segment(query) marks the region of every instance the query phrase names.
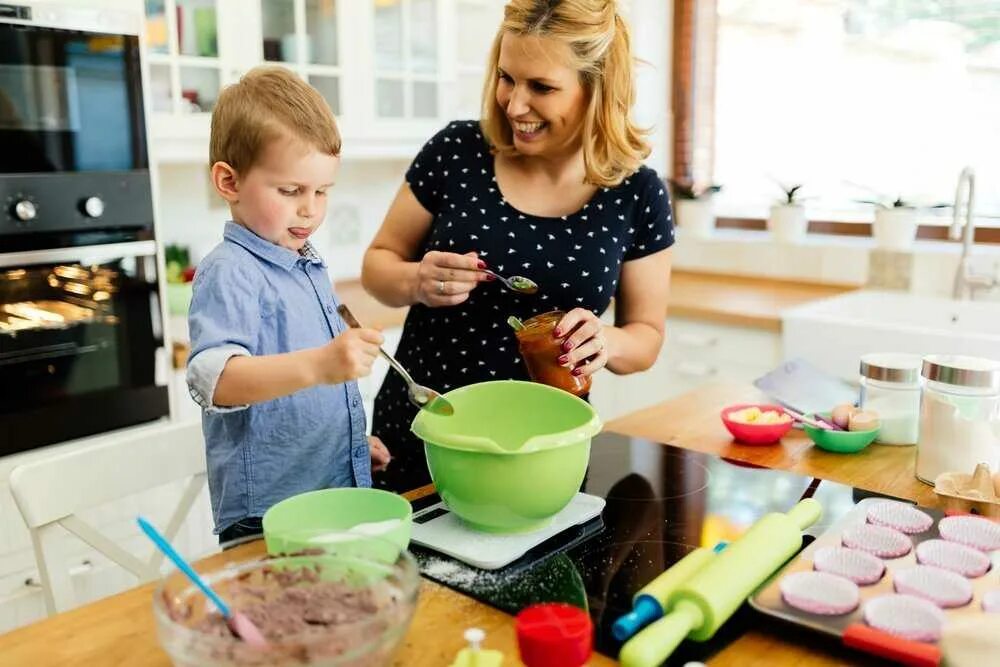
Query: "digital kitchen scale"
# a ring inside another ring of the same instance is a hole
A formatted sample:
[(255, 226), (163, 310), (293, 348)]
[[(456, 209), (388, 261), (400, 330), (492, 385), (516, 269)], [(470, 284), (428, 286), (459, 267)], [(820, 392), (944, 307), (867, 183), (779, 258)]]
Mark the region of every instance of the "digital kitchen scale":
[(599, 516), (605, 507), (606, 499), (584, 493), (578, 493), (565, 508), (555, 515), (549, 525), (535, 532), (516, 534), (495, 534), (478, 531), (469, 527), (441, 502), (416, 512), (413, 517), (411, 541), (418, 545), (484, 570), (496, 570), (519, 559), (530, 550), (569, 528), (585, 523)]

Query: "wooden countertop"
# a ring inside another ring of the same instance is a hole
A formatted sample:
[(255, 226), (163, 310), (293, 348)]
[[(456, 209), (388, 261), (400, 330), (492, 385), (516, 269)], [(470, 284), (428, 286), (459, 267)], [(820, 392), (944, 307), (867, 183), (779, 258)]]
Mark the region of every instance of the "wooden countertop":
[(815, 283), (675, 270), (671, 276), (668, 316), (676, 316), (734, 325), (758, 328), (777, 332), (781, 330), (781, 312), (785, 309), (858, 289), (860, 286)]
[[(781, 329), (780, 313), (784, 309), (858, 289), (858, 286), (826, 284), (676, 270), (672, 272), (667, 315), (777, 331)], [(335, 282), (334, 288), (339, 298), (349, 306), (362, 323), (368, 326), (387, 328), (402, 326), (407, 309), (387, 307), (379, 303), (364, 291), (358, 279)]]
[[(931, 489), (913, 477), (914, 448), (873, 445), (858, 455), (836, 455), (816, 450), (803, 435), (793, 431), (778, 446), (735, 445), (717, 415), (723, 406), (763, 398), (757, 389), (742, 384), (717, 383), (608, 423), (609, 431), (675, 445), (765, 467), (790, 470), (912, 500), (928, 506), (938, 505)], [(167, 658), (157, 642), (149, 601), (154, 587), (151, 583), (0, 636), (0, 652), (6, 665), (169, 665)], [(486, 647), (504, 651), (507, 665), (519, 665), (512, 617), (445, 588), (424, 580), (416, 616), (394, 664), (409, 667), (442, 667), (463, 647), (462, 631), (469, 626), (480, 626), (487, 632)], [(808, 640), (765, 629), (765, 622), (758, 628), (745, 633), (711, 659), (711, 666), (793, 665), (797, 667), (868, 663), (865, 657), (810, 635)], [(261, 540), (206, 559), (206, 564), (253, 558), (264, 551)], [(595, 656), (589, 664), (596, 667), (616, 663), (602, 656)], [(427, 487), (406, 495), (412, 499), (430, 492)]]

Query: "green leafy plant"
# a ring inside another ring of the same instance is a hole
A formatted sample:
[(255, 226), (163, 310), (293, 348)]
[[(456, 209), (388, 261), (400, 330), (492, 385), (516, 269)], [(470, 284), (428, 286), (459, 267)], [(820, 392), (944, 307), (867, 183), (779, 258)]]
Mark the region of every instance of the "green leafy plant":
[(798, 196), (799, 191), (804, 187), (803, 184), (798, 184), (790, 186), (787, 186), (779, 182), (778, 185), (784, 193), (784, 199), (780, 200), (780, 204), (795, 205), (801, 203), (802, 198)]
[(694, 200), (707, 199), (722, 189), (722, 185), (712, 184), (697, 184), (691, 180), (683, 179), (667, 179), (670, 185), (671, 193), (674, 199), (683, 199)]

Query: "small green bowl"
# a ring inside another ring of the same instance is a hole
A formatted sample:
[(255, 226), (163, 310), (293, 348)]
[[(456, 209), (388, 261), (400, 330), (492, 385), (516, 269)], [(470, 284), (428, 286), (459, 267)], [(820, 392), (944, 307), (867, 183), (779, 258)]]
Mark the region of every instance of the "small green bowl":
[[(876, 439), (879, 433), (879, 428), (862, 431), (836, 431), (816, 428), (807, 424), (802, 423), (803, 429), (810, 439), (821, 449), (836, 453), (855, 453), (863, 450)], [(830, 419), (830, 413), (820, 413), (825, 419)]]
[[(345, 487), (318, 490), (290, 497), (272, 506), (264, 515), (262, 522), (267, 551), (272, 555), (297, 553), (307, 549), (323, 549), (328, 546), (340, 553), (353, 553), (377, 558), (384, 562), (394, 562), (398, 556), (409, 545), (412, 522), (412, 507), (406, 499), (391, 492), (368, 488)], [(398, 519), (398, 524), (370, 534), (347, 532), (361, 524), (386, 522)]]

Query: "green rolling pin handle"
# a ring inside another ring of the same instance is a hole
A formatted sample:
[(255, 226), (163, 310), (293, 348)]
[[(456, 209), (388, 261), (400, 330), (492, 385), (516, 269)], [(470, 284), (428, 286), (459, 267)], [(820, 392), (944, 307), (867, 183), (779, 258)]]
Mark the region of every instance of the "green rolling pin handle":
[(667, 599), (676, 589), (706, 565), (715, 555), (724, 550), (728, 543), (723, 540), (710, 550), (703, 548), (694, 550), (666, 570), (645, 586), (634, 596), (632, 610), (618, 618), (612, 626), (612, 635), (616, 640), (624, 642), (649, 624), (659, 619), (663, 616)]
[(798, 503), (787, 513), (787, 517), (793, 521), (798, 526), (800, 531), (804, 530), (818, 521), (822, 514), (822, 507), (820, 503), (813, 498), (805, 498)]
[(701, 626), (705, 621), (701, 609), (691, 601), (681, 600), (673, 608), (670, 613), (648, 626), (623, 645), (619, 655), (619, 660), (622, 667), (657, 667), (663, 663), (692, 630)]

